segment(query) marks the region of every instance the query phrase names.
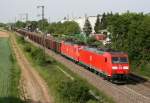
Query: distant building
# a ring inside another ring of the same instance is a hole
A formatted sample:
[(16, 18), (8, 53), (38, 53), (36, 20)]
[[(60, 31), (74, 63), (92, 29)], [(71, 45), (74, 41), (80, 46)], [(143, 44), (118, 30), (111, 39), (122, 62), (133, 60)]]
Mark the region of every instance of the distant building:
[[(92, 27), (92, 32), (90, 36), (94, 36), (96, 39), (100, 41), (105, 45), (109, 43), (110, 43), (110, 38), (109, 37), (110, 33), (105, 29), (100, 31), (102, 32), (100, 34), (96, 34), (94, 29), (97, 18), (97, 16), (89, 16), (88, 19)], [(63, 23), (67, 21), (74, 21), (78, 23), (80, 27), (81, 31), (82, 32), (83, 32), (83, 28), (85, 23), (86, 15), (85, 17), (73, 18), (67, 18), (65, 17), (62, 21), (61, 19), (61, 23)], [(100, 21), (102, 17), (100, 14)]]
[(108, 35), (104, 34), (92, 34), (91, 37), (94, 37), (96, 40), (100, 41), (105, 45), (110, 43), (110, 38), (109, 37), (110, 33), (106, 34)]
[[(66, 21), (74, 21), (78, 23), (80, 27), (82, 33), (83, 31), (83, 29), (85, 22), (86, 17), (81, 17), (77, 18), (63, 18), (65, 19), (61, 20), (61, 24), (62, 23)], [(97, 16), (89, 16), (88, 19), (89, 20), (92, 27), (92, 33), (95, 33), (95, 30), (94, 29), (97, 18)], [(100, 19), (101, 21), (101, 17), (100, 15)]]

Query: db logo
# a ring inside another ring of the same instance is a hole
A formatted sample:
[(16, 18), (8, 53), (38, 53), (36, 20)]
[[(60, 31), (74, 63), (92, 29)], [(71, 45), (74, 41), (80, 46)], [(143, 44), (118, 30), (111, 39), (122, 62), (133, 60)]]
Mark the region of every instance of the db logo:
[(123, 69), (124, 68), (120, 65), (119, 64), (119, 69)]

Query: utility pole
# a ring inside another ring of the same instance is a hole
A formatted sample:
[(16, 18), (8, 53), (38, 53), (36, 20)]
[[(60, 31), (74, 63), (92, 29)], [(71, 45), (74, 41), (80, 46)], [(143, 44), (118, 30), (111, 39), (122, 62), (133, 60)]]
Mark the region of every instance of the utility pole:
[(25, 13), (26, 17), (26, 23), (28, 20), (28, 13)]
[(42, 20), (44, 20), (44, 14), (45, 16), (44, 12), (44, 8), (46, 8), (42, 5), (43, 6), (37, 6), (37, 8), (42, 8)]
[[(46, 47), (46, 43), (45, 39), (46, 35), (44, 32), (44, 30), (41, 32), (43, 32), (43, 40), (42, 40), (44, 48), (43, 47), (44, 56), (44, 60), (46, 60), (46, 55), (45, 51)], [(37, 8), (42, 8), (42, 14), (41, 12), (42, 20), (42, 28), (44, 29), (44, 14), (45, 16), (44, 10), (45, 6), (41, 5), (37, 6)]]

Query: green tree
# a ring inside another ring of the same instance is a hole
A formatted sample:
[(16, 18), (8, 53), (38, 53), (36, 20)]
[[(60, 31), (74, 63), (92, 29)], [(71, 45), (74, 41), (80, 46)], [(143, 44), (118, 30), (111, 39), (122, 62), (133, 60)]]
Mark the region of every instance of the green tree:
[(36, 30), (38, 26), (38, 22), (36, 21), (28, 21), (27, 23), (28, 29), (30, 29), (32, 31), (36, 31)]
[(87, 17), (85, 20), (84, 28), (83, 26), (83, 32), (87, 35), (85, 36), (89, 36), (92, 31), (92, 28), (90, 23)]
[(19, 21), (18, 20), (15, 24), (16, 27), (19, 28), (25, 28), (26, 24), (26, 23)]
[(104, 12), (101, 19), (101, 23), (99, 24), (101, 24), (100, 29), (102, 30), (107, 28), (106, 15)]
[(63, 23), (60, 22), (56, 23), (52, 23), (48, 26), (47, 30), (48, 28), (48, 32), (56, 34), (75, 34), (80, 33), (80, 28), (78, 24), (76, 22), (72, 21), (67, 21)]
[[(143, 65), (146, 66), (150, 61), (150, 44), (149, 46), (150, 40), (150, 16), (142, 13), (130, 13), (129, 11), (125, 13), (118, 15), (120, 14), (114, 14), (106, 18), (107, 22), (108, 27), (107, 27), (111, 35), (110, 34), (111, 40), (111, 44), (112, 48), (125, 51), (128, 52), (130, 60), (133, 66), (134, 64), (135, 66), (134, 68), (144, 68)], [(144, 71), (148, 71), (146, 69), (142, 70)], [(148, 74), (147, 72), (144, 73)], [(140, 73), (142, 72), (141, 70)]]
[(47, 30), (48, 24), (49, 26), (47, 19), (43, 19), (45, 20), (39, 20), (38, 23), (38, 27), (41, 31), (46, 32)]
[(0, 27), (5, 27), (6, 25), (7, 24), (1, 23), (0, 22)]
[(101, 24), (100, 21), (100, 15), (97, 15), (97, 18), (94, 29), (96, 33), (100, 33)]
[(65, 30), (64, 34), (76, 34), (80, 33), (80, 28), (78, 24), (76, 22), (72, 21), (68, 21), (63, 23), (64, 27), (64, 32)]

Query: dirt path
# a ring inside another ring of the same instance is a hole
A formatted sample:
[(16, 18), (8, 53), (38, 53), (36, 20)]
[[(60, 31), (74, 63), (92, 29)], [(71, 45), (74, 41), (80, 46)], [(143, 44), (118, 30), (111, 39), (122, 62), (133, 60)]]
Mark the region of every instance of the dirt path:
[(21, 97), (25, 100), (29, 100), (32, 103), (53, 103), (53, 99), (49, 96), (48, 92), (48, 88), (46, 84), (42, 78), (41, 78), (37, 72), (31, 65), (26, 58), (23, 53), (20, 49), (16, 42), (14, 35), (11, 35), (11, 40), (12, 46), (14, 51), (19, 65), (20, 65), (22, 74), (21, 75), (21, 87), (23, 92), (23, 96)]
[(9, 37), (9, 34), (5, 32), (1, 31), (0, 32), (0, 37)]

